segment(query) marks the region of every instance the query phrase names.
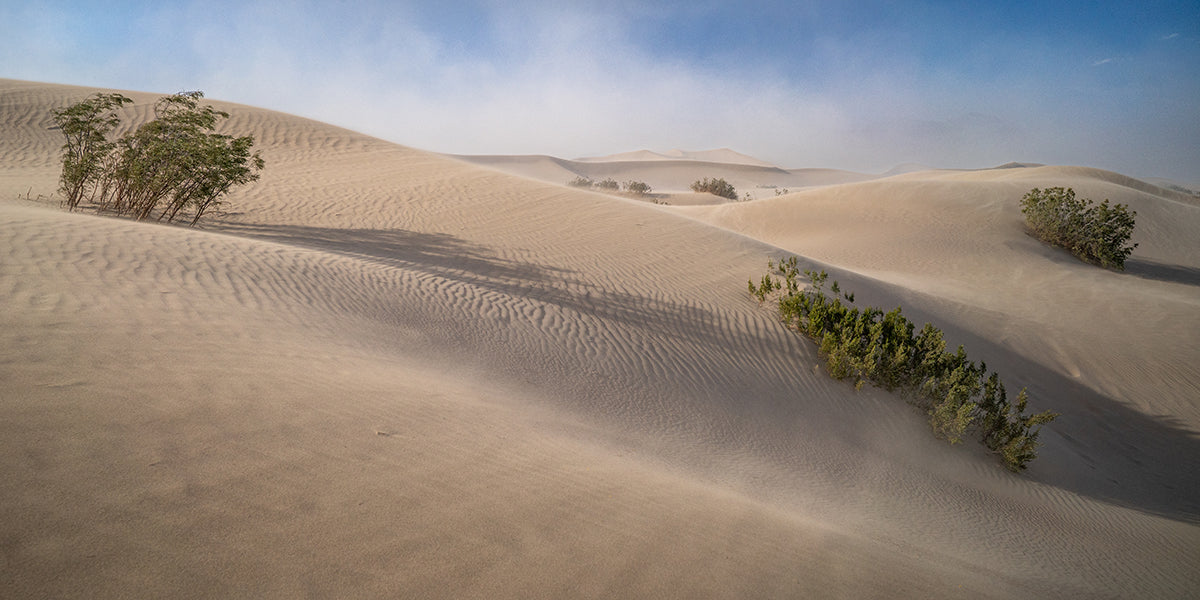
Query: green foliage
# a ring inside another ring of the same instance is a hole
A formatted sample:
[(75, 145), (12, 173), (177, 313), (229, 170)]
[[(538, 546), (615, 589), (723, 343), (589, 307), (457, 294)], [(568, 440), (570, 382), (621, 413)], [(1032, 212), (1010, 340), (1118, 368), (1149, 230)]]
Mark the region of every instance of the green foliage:
[(768, 262), (769, 272), (757, 283), (750, 279), (748, 289), (761, 303), (777, 291), (779, 314), (786, 325), (817, 341), (829, 374), (838, 380), (853, 378), (856, 389), (868, 382), (892, 391), (901, 390), (928, 414), (934, 434), (956, 445), (970, 431), (978, 432), (981, 442), (999, 454), (1007, 468), (1020, 472), (1036, 455), (1039, 428), (1059, 415), (1050, 411), (1029, 415), (1025, 413), (1028, 397), (1023, 389), (1015, 406), (1009, 403), (998, 373), (988, 373), (987, 365), (971, 362), (962, 346), (949, 353), (941, 330), (928, 323), (918, 332), (899, 307), (887, 313), (874, 307), (859, 309), (842, 302), (853, 303), (853, 293), (842, 292), (837, 282), (830, 284), (831, 296), (825, 292), (828, 273), (804, 270), (807, 283), (803, 288), (795, 256), (776, 264)]
[[(74, 208), (85, 193), (99, 208), (141, 220), (157, 215), (158, 220), (172, 221), (184, 211), (191, 211), (191, 225), (195, 225), (207, 212), (221, 203), (221, 198), (233, 187), (257, 180), (265, 163), (258, 152), (252, 153), (253, 136), (234, 137), (213, 132), (219, 121), (229, 117), (228, 113), (200, 104), (203, 93), (195, 90), (161, 98), (155, 105), (155, 119), (113, 141), (108, 141), (107, 133), (120, 122), (112, 110), (131, 100), (115, 94), (100, 95), (54, 113), (55, 119), (69, 139), (65, 149), (62, 181), (69, 208)], [(84, 146), (71, 133), (81, 130), (89, 142), (85, 160), (75, 158)]]
[(723, 179), (711, 179), (706, 177), (691, 184), (691, 189), (695, 192), (702, 193), (706, 192), (714, 195), (732, 200), (738, 200), (738, 195), (734, 187)]
[(590, 188), (594, 186), (595, 182), (591, 179), (583, 176), (577, 176), (574, 180), (570, 181), (567, 185), (574, 187), (586, 188)]
[(628, 181), (623, 184), (625, 191), (638, 196), (642, 196), (650, 193), (652, 188), (646, 183), (638, 181)]
[(620, 184), (615, 180), (611, 178), (607, 178), (595, 184), (597, 188), (603, 190), (618, 191), (620, 188)]
[(53, 119), (66, 138), (62, 153), (63, 167), (60, 178), (60, 191), (64, 196), (64, 205), (70, 210), (74, 210), (85, 196), (91, 197), (98, 182), (102, 175), (105, 161), (113, 148), (113, 143), (108, 138), (109, 134), (121, 121), (117, 113), (123, 105), (133, 101), (129, 98), (117, 93), (106, 94), (99, 93), (66, 108), (52, 110)]
[(1110, 205), (1107, 199), (1097, 206), (1089, 199), (1076, 199), (1073, 189), (1059, 187), (1042, 190), (1035, 188), (1024, 196), (1021, 203), (1027, 224), (1035, 235), (1048, 243), (1062, 247), (1083, 260), (1108, 268), (1123, 270), (1125, 261), (1138, 245), (1126, 246), (1133, 232), (1136, 211), (1131, 211), (1123, 204)]

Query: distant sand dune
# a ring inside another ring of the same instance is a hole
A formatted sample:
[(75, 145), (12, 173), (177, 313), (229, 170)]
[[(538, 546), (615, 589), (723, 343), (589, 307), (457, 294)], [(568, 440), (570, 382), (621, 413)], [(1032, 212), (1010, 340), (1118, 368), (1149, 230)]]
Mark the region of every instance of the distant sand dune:
[(692, 151), (674, 149), (661, 153), (647, 150), (643, 150), (598, 157), (589, 157), (574, 159), (579, 162), (612, 162), (641, 161), (670, 161), (687, 160), (714, 163), (721, 163), (776, 168), (777, 165), (740, 153), (728, 148), (723, 148), (714, 150)]
[[(736, 157), (702, 154), (707, 160), (692, 158), (682, 159), (664, 155), (645, 157), (642, 152), (610, 157), (570, 160), (546, 156), (455, 156), (462, 161), (550, 183), (564, 184), (582, 176), (597, 181), (610, 178), (622, 183), (629, 181), (641, 181), (651, 186), (655, 192), (671, 196), (688, 195), (692, 183), (703, 178), (723, 178), (736, 188), (740, 196), (749, 192), (753, 198), (774, 197), (777, 190), (870, 180), (877, 176), (832, 169), (784, 169), (768, 164), (748, 164), (736, 161)], [(692, 200), (671, 204), (696, 203)], [(715, 160), (725, 157), (734, 162)]]
[[(232, 195), (227, 213), (201, 231), (69, 213), (15, 195), (52, 193), (57, 177), (58, 132), (48, 131), (48, 110), (90, 94), (91, 89), (0, 80), (0, 474), (1, 597), (227, 596), (574, 597), (1188, 597), (1199, 585), (1192, 558), (1200, 545), (1197, 431), (1197, 257), (1195, 206), (1117, 177), (1060, 167), (963, 173), (935, 172), (821, 187), (753, 202), (704, 207), (665, 207), (579, 190), (397, 145), (289, 115), (227, 103), (230, 130), (254, 132), (268, 162), (262, 180)], [(914, 319), (933, 319), (1016, 386), (1029, 385), (1038, 405), (1066, 413), (1046, 434), (1043, 455), (1026, 476), (1012, 476), (976, 444), (951, 447), (932, 438), (922, 416), (888, 393), (835, 382), (822, 373), (815, 350), (748, 297), (744, 285), (783, 249), (800, 253), (805, 266), (828, 269), (866, 303), (904, 306)], [(1024, 234), (1014, 204), (1028, 187), (1063, 184), (1135, 206), (1141, 244), (1127, 275), (1104, 272), (1060, 255)], [(682, 182), (698, 173), (695, 161), (659, 161), (616, 172)], [(155, 95), (137, 94), (130, 114), (145, 118)], [(517, 158), (553, 177), (556, 158)], [(756, 186), (768, 169), (732, 166)]]

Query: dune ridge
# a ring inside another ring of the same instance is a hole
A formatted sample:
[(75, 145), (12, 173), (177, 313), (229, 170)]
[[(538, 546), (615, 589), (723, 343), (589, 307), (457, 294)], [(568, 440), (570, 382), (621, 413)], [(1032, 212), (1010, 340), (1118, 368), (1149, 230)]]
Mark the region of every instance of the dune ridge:
[[(713, 208), (667, 208), (536, 181), (271, 111), (217, 102), (232, 114), (228, 128), (255, 133), (268, 164), (261, 181), (235, 193), (224, 217), (201, 231), (75, 214), (12, 198), (55, 188), (57, 140), (43, 129), (49, 108), (89, 94), (91, 89), (5, 81), (0, 82), (0, 294), (13, 309), (0, 317), (2, 400), (3, 546), (3, 595), (115, 596), (141, 589), (148, 595), (405, 595), (421, 597), (636, 596), (701, 597), (793, 596), (1186, 597), (1198, 584), (1188, 556), (1200, 543), (1196, 486), (1181, 464), (1153, 465), (1169, 451), (1195, 458), (1194, 372), (1186, 368), (1190, 284), (1177, 275), (1198, 265), (1179, 232), (1190, 225), (1185, 206), (1133, 194), (1155, 236), (1146, 250), (1164, 270), (1129, 274), (1150, 291), (1117, 297), (1122, 306), (1147, 300), (1183, 325), (1160, 347), (1135, 338), (1130, 345), (1166, 362), (1146, 373), (1123, 366), (1133, 385), (1102, 377), (1102, 366), (1125, 357), (1072, 343), (1083, 318), (1059, 326), (1067, 333), (1027, 350), (1050, 318), (998, 292), (1017, 275), (969, 276), (953, 264), (924, 277), (921, 270), (965, 250), (979, 229), (1017, 247), (994, 261), (968, 253), (963, 260), (998, 269), (1006, 262), (1106, 294), (1121, 288), (1105, 274), (1085, 272), (1020, 238), (1000, 208), (1016, 182), (868, 182)], [(1011, 477), (979, 448), (950, 448), (931, 438), (920, 416), (880, 390), (856, 391), (819, 373), (816, 351), (746, 296), (745, 285), (780, 248), (796, 251), (874, 304), (903, 303), (913, 316), (944, 321), (949, 336), (1024, 379), (1049, 406), (1078, 415), (1053, 434), (1028, 477)], [(852, 235), (885, 235), (881, 241), (839, 245), (812, 232), (807, 202), (837, 204), (817, 212)], [(881, 196), (894, 197), (893, 228), (845, 224)], [(922, 224), (965, 189), (967, 205), (932, 225)], [(1098, 338), (1101, 343), (1158, 324), (1141, 321)], [(923, 206), (918, 199), (944, 187), (943, 205)], [(923, 246), (910, 241), (940, 228), (950, 233)], [(762, 217), (758, 210), (796, 212), (795, 220)], [(133, 114), (144, 115), (154, 95), (139, 95)], [(1065, 179), (1108, 189), (1077, 174)]]
[[(540, 155), (503, 156), (487, 155), (457, 155), (452, 157), (469, 163), (549, 183), (563, 185), (578, 177), (600, 180), (610, 178), (622, 183), (626, 181), (639, 181), (649, 184), (658, 195), (666, 194), (666, 200), (672, 204), (684, 204), (692, 183), (705, 177), (726, 179), (742, 194), (748, 193), (754, 198), (774, 196), (777, 189), (810, 187), (873, 179), (877, 176), (835, 169), (804, 168), (800, 169), (785, 169), (772, 165), (720, 160), (684, 159), (663, 155), (647, 158), (637, 152), (626, 155), (572, 160)], [(727, 200), (712, 197), (712, 201), (723, 202)]]
[(648, 150), (642, 150), (596, 157), (584, 157), (575, 159), (576, 162), (615, 162), (638, 161), (669, 161), (686, 160), (713, 163), (720, 163), (757, 166), (762, 167), (778, 167), (772, 163), (726, 148), (696, 151), (689, 151), (676, 148), (661, 153)]

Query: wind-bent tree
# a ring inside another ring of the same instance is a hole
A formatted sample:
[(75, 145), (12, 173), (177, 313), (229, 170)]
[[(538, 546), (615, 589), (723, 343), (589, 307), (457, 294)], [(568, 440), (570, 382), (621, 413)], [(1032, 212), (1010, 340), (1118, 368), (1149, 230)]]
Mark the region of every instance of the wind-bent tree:
[[(214, 132), (219, 121), (229, 117), (228, 113), (200, 104), (203, 93), (194, 90), (161, 98), (155, 105), (155, 118), (113, 142), (108, 141), (106, 135), (119, 121), (107, 120), (91, 127), (89, 170), (81, 171), (75, 166), (68, 177), (68, 161), (64, 159), (63, 186), (83, 176), (80, 188), (101, 209), (141, 220), (153, 217), (170, 222), (186, 210), (190, 210), (192, 225), (196, 225), (207, 212), (221, 203), (221, 198), (233, 187), (257, 180), (265, 163), (258, 152), (252, 152), (253, 136), (235, 137)], [(94, 104), (106, 97), (99, 95), (55, 114), (56, 120), (83, 105)], [(83, 192), (69, 197), (68, 206), (75, 208)], [(68, 147), (73, 145), (68, 135)]]
[(74, 210), (84, 196), (92, 197), (97, 182), (101, 179), (105, 161), (112, 151), (114, 144), (108, 138), (109, 134), (121, 121), (117, 113), (123, 104), (132, 103), (131, 99), (117, 93), (98, 93), (87, 99), (65, 108), (52, 110), (54, 121), (66, 138), (62, 153), (63, 164), (59, 190), (64, 196), (64, 205), (70, 210)]

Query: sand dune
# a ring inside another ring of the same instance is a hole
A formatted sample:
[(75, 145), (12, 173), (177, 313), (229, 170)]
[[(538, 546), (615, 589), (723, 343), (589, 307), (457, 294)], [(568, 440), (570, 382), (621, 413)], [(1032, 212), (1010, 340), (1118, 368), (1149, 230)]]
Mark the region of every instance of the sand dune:
[(735, 151), (729, 148), (721, 148), (712, 150), (692, 151), (677, 149), (672, 149), (662, 153), (646, 150), (642, 150), (597, 157), (586, 157), (574, 159), (579, 162), (605, 162), (650, 161), (664, 161), (687, 160), (714, 163), (721, 163), (767, 167), (778, 167), (772, 163), (744, 154)]
[[(598, 181), (608, 178), (621, 182), (638, 181), (646, 183), (670, 205), (697, 204), (697, 198), (690, 198), (690, 184), (703, 178), (724, 178), (738, 190), (739, 196), (749, 193), (755, 199), (776, 196), (776, 190), (810, 187), (869, 180), (877, 176), (834, 169), (784, 169), (768, 164), (751, 164), (740, 162), (737, 156), (704, 153), (699, 155), (710, 160), (688, 157), (683, 159), (659, 154), (648, 157), (645, 151), (609, 157), (569, 160), (547, 156), (503, 156), (481, 155), (453, 157), (466, 162), (549, 183), (564, 184), (580, 176)], [(706, 203), (727, 201), (713, 196)]]
[[(48, 112), (94, 90), (0, 80), (0, 415), (2, 597), (224, 596), (579, 597), (1188, 597), (1200, 583), (1192, 566), (1200, 542), (1196, 394), (1196, 289), (1195, 206), (1068, 167), (926, 174), (815, 189), (759, 202), (690, 208), (660, 207), (517, 176), (276, 112), (229, 104), (231, 130), (254, 132), (269, 163), (261, 181), (233, 195), (228, 213), (202, 231), (61, 212), (50, 202), (15, 200), (16, 194), (48, 194), (56, 187), (58, 132), (48, 131)], [(1043, 456), (1025, 476), (1012, 476), (977, 446), (950, 447), (932, 438), (920, 414), (878, 389), (858, 392), (821, 374), (815, 350), (746, 296), (745, 283), (781, 248), (799, 252), (874, 304), (904, 304), (916, 319), (934, 319), (1017, 385), (1030, 385), (1040, 405), (1068, 413), (1047, 434)], [(1131, 203), (1138, 211), (1142, 245), (1128, 274), (1108, 274), (1057, 255), (1021, 233), (1010, 195), (1044, 182), (1069, 182), (1083, 193)], [(678, 160), (626, 172), (687, 179)], [(131, 114), (145, 116), (153, 95), (137, 95)], [(527, 161), (552, 174), (550, 158)]]

